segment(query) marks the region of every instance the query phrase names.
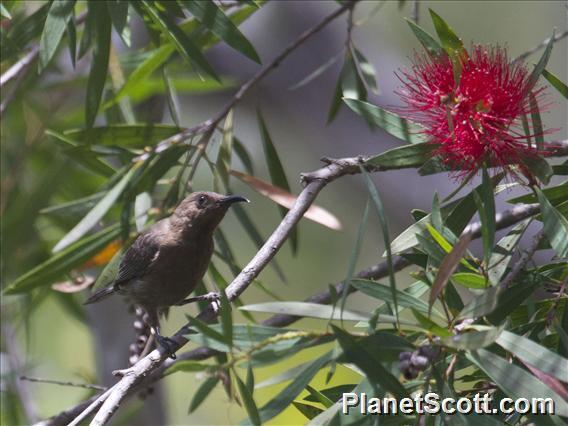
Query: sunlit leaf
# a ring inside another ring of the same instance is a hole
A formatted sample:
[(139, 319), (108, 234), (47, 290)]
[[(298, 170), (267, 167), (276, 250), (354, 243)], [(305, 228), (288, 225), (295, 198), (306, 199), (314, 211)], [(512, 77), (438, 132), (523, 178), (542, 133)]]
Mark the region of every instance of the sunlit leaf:
[(411, 20), (405, 18), (405, 20), (410, 27), (413, 32), (423, 46), (430, 55), (438, 57), (444, 54), (444, 50), (437, 40), (427, 32)]
[(560, 80), (557, 76), (550, 72), (545, 69), (542, 69), (542, 74), (553, 87), (556, 88), (559, 93), (566, 99), (568, 99), (568, 86)]

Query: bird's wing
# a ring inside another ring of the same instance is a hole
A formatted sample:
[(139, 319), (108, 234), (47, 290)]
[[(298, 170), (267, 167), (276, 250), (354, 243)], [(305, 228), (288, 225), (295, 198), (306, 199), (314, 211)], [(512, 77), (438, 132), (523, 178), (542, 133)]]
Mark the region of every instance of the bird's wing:
[(159, 255), (160, 244), (150, 232), (146, 233), (138, 237), (126, 252), (119, 266), (119, 269), (115, 284), (125, 283), (130, 280), (143, 276), (152, 265)]

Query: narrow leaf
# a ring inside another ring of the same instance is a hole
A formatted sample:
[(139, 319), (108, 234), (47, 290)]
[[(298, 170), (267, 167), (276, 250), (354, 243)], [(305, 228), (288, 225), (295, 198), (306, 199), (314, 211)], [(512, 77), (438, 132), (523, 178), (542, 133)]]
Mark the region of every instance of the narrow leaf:
[(562, 381), (567, 381), (568, 363), (567, 359), (555, 353), (530, 339), (523, 336), (517, 335), (508, 331), (504, 331), (497, 340), (497, 344), (510, 352), (524, 362), (532, 365), (541, 371)]
[(431, 158), (432, 152), (436, 149), (435, 145), (423, 143), (417, 143), (394, 148), (384, 152), (367, 160), (366, 163), (373, 165), (385, 170), (405, 168), (422, 166), (425, 162)]
[(53, 252), (56, 253), (67, 247), (77, 241), (98, 224), (108, 211), (113, 206), (124, 190), (130, 181), (135, 172), (137, 171), (138, 167), (134, 166), (124, 176), (93, 208), (81, 221), (58, 242), (53, 249)]
[(67, 24), (72, 17), (75, 4), (75, 0), (60, 0), (52, 2), (49, 9), (40, 41), (39, 62), (39, 72), (43, 71), (51, 60), (56, 51), (63, 36), (67, 28)]
[(544, 226), (543, 230), (552, 247), (560, 258), (568, 258), (568, 221), (550, 202), (539, 188), (535, 188), (541, 208)]
[[(257, 118), (264, 150), (265, 158), (271, 179), (272, 184), (285, 190), (286, 192), (291, 193), (290, 187), (282, 164), (272, 140), (265, 122), (261, 114), (260, 110), (257, 110)], [(290, 235), (291, 246), (293, 255), (297, 252), (298, 240), (297, 228), (295, 227)], [(287, 208), (280, 208), (281, 217), (284, 217), (287, 212)]]
[(89, 129), (93, 126), (98, 112), (107, 76), (111, 38), (111, 28), (110, 19), (105, 3), (89, 3), (89, 14), (93, 13), (95, 17), (95, 33), (92, 63), (87, 83), (87, 88), (85, 114), (86, 124)]
[(393, 265), (391, 248), (390, 244), (389, 227), (383, 203), (378, 191), (369, 174), (361, 166), (361, 169), (364, 175), (367, 186), (369, 192), (377, 213), (382, 231), (383, 240), (387, 255), (387, 263), (389, 274), (389, 282), (393, 300), (393, 304), (395, 312), (395, 316), (398, 324), (398, 308), (396, 284)]
[(213, 1), (196, 1), (186, 0), (181, 2), (191, 13), (199, 21), (212, 32), (236, 50), (259, 64), (261, 63), (259, 56), (251, 43), (240, 31), (237, 27)]
[(18, 278), (4, 290), (4, 294), (9, 294), (26, 293), (37, 287), (50, 285), (64, 274), (81, 265), (92, 257), (112, 241), (116, 239), (120, 233), (120, 227), (115, 225), (82, 239), (76, 243), (56, 254)]
[(533, 89), (537, 83), (540, 76), (545, 69), (550, 58), (554, 42), (555, 35), (555, 31), (553, 28), (553, 32), (541, 57), (530, 76), (526, 86), (525, 87), (525, 96), (529, 94)]
[(481, 369), (509, 396), (513, 398), (551, 398), (554, 400), (555, 414), (562, 416), (568, 416), (568, 402), (535, 377), (522, 368), (510, 363), (504, 359), (484, 349), (481, 349), (467, 354), (467, 358), (475, 364)]
[(485, 265), (489, 265), (489, 260), (493, 248), (495, 233), (495, 203), (492, 183), (486, 168), (483, 168), (482, 183), (480, 190), (473, 193), (479, 214), (482, 226), (481, 230), (482, 234), (484, 258)]
[(429, 301), (430, 310), (440, 294), (458, 265), (466, 250), (471, 240), (471, 234), (466, 233), (461, 235), (457, 243), (449, 254), (445, 256), (440, 266), (430, 292)]
[(442, 47), (436, 39), (431, 35), (411, 20), (405, 18), (405, 20), (410, 27), (413, 32), (427, 52), (432, 56), (438, 57), (443, 55), (444, 51)]
[(344, 101), (351, 109), (366, 120), (370, 124), (380, 128), (392, 135), (406, 142), (416, 144), (426, 142), (427, 138), (424, 132), (424, 128), (418, 124), (412, 122), (382, 108), (372, 104), (356, 99), (351, 99), (345, 98)]
[[(230, 174), (234, 176), (251, 187), (264, 196), (279, 204), (287, 209), (292, 208), (296, 201), (297, 197), (282, 189), (272, 185), (255, 177), (231, 169)], [(335, 230), (342, 230), (341, 222), (332, 214), (326, 210), (313, 204), (304, 215), (304, 217), (329, 228)]]
[(504, 275), (509, 264), (512, 256), (526, 228), (530, 221), (530, 218), (514, 226), (497, 244), (490, 258), (488, 268), (488, 277), (492, 285), (497, 285), (501, 280)]
[(195, 393), (189, 407), (188, 412), (191, 413), (196, 410), (211, 392), (215, 387), (219, 381), (219, 377), (209, 377), (201, 384)]
[(261, 422), (257, 406), (250, 391), (237, 374), (234, 375), (236, 380), (240, 395), (243, 402), (248, 415), (250, 423), (256, 426), (261, 424)]
[(556, 88), (559, 93), (566, 99), (568, 99), (568, 86), (560, 80), (557, 76), (550, 72), (545, 69), (543, 69), (542, 74), (553, 87)]

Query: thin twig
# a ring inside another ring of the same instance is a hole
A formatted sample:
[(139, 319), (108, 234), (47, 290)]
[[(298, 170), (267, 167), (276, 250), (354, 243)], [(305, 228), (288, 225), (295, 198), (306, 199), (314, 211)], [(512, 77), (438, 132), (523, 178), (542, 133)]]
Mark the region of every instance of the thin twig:
[(532, 243), (527, 250), (523, 252), (523, 253), (517, 262), (513, 266), (509, 273), (500, 284), (501, 289), (508, 288), (525, 266), (530, 260), (536, 251), (540, 243), (544, 236), (544, 233), (541, 229), (534, 237)]
[(25, 381), (39, 383), (53, 384), (62, 386), (77, 387), (82, 388), (102, 391), (106, 391), (107, 389), (106, 387), (98, 385), (86, 383), (80, 383), (67, 381), (63, 381), (48, 379), (24, 376), (20, 376), (19, 379)]
[[(533, 48), (521, 54), (512, 60), (512, 63), (517, 63), (515, 62), (521, 61), (525, 59), (542, 48), (543, 48), (549, 43), (550, 39), (550, 37), (548, 37), (548, 38), (544, 40), (539, 44)], [(554, 37), (554, 43), (555, 43), (568, 36), (568, 31), (564, 31)]]

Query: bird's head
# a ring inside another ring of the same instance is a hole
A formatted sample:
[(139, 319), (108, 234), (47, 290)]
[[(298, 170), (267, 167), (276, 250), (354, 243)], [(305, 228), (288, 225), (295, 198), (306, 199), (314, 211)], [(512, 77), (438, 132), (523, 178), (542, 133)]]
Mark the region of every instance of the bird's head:
[(212, 231), (217, 227), (231, 205), (238, 202), (250, 202), (246, 198), (236, 195), (223, 195), (213, 192), (199, 191), (201, 192), (195, 192), (186, 197), (176, 208), (172, 216), (172, 220), (177, 224), (181, 224), (184, 228), (195, 227)]

